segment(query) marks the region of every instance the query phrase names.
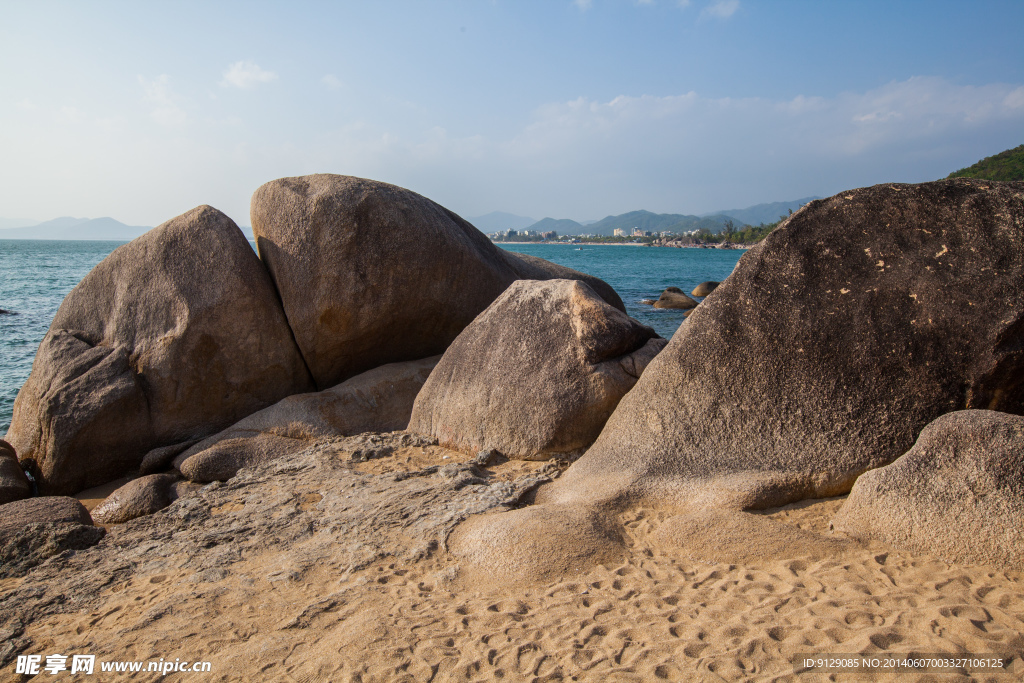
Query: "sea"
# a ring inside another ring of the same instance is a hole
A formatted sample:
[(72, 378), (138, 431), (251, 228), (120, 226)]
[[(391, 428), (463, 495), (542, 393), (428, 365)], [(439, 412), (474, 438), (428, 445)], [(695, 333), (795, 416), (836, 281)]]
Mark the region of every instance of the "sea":
[[(15, 396), (29, 374), (36, 351), (63, 299), (92, 268), (123, 242), (93, 241), (68, 241), (0, 240), (0, 309), (11, 312), (0, 316), (0, 436), (9, 428)], [(675, 286), (689, 293), (698, 283), (709, 280), (722, 281), (729, 275), (744, 252), (739, 250), (646, 247), (626, 245), (506, 244), (500, 246), (510, 251), (533, 255), (602, 278), (618, 292), (631, 316), (652, 327), (663, 337), (670, 338), (685, 320), (682, 311), (656, 309), (640, 302), (644, 299), (655, 299), (667, 286)]]

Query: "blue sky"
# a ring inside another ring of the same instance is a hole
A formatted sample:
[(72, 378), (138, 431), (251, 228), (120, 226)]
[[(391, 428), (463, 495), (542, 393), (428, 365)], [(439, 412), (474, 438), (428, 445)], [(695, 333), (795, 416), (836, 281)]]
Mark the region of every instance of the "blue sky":
[(1024, 141), (1024, 2), (838, 2), (727, 0), (601, 0), (382, 2), (172, 2), (0, 2), (0, 217), (45, 220), (59, 215), (112, 216), (129, 224), (154, 225), (205, 202), (247, 225), (250, 194), (263, 182), (284, 176), (326, 171), (368, 177), (408, 187), (468, 217), (499, 210), (527, 216), (592, 219), (642, 208), (660, 212), (699, 213), (836, 192), (879, 182), (925, 182)]

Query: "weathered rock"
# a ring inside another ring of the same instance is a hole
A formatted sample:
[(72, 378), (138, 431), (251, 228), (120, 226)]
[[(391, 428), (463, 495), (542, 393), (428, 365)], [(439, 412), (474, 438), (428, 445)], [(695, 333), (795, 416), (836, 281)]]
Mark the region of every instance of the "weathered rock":
[(0, 505), (29, 497), (31, 493), (31, 486), (18, 461), (14, 448), (5, 441), (0, 440)]
[(651, 498), (681, 506), (768, 507), (796, 500), (844, 494), (863, 471), (885, 465), (909, 449), (922, 427), (942, 414), (965, 408), (990, 408), (1017, 413), (1024, 409), (1024, 251), (1024, 184), (951, 180), (917, 185), (883, 185), (851, 191), (806, 205), (742, 258), (731, 276), (698, 308), (619, 405), (594, 445), (542, 498), (551, 501), (627, 505), (638, 499)]
[[(0, 531), (0, 578), (9, 578), (22, 576), (30, 570), (53, 556), (61, 555), (67, 551), (84, 550), (97, 544), (106, 534), (105, 528), (74, 522), (36, 522)], [(59, 585), (61, 581), (56, 581), (54, 585)]]
[(252, 197), (251, 219), (260, 255), (275, 281), (296, 340), (319, 388), (324, 389), (379, 365), (441, 354), (452, 340), (514, 280), (564, 278), (585, 280), (610, 304), (624, 311), (620, 298), (604, 281), (540, 259), (513, 254), (498, 248), (468, 222), (422, 196), (393, 185), (345, 176), (322, 174), (276, 180), (261, 186)]
[(0, 506), (0, 578), (21, 576), (30, 569), (51, 557), (67, 550), (77, 550), (87, 548), (98, 542), (104, 535), (104, 529), (94, 527), (88, 511), (78, 500), (68, 497), (36, 497), (11, 502)]
[(240, 230), (228, 217), (206, 205), (177, 217), (116, 250), (89, 273), (65, 299), (37, 353), (31, 375), (16, 399), (12, 424), (6, 438), (15, 446), (22, 460), (32, 461), (41, 492), (72, 492), (109, 481), (137, 467), (145, 453), (155, 448), (210, 434), (287, 395), (311, 388), (311, 380), (291, 335), (271, 281)]
[(659, 547), (666, 552), (673, 550), (680, 551), (689, 559), (695, 562), (740, 564), (748, 566), (755, 563), (780, 559), (799, 558), (816, 560), (839, 554), (853, 544), (771, 519), (765, 516), (734, 510), (709, 509), (670, 517), (659, 526), (655, 534)]
[(697, 285), (691, 293), (692, 296), (699, 297), (706, 297), (717, 288), (720, 283), (715, 281), (706, 281)]
[(990, 564), (1016, 570), (1024, 569), (1024, 417), (983, 410), (968, 410), (947, 414), (926, 425), (912, 449), (889, 465), (861, 475), (833, 521), (834, 529), (852, 538), (883, 541), (899, 549), (938, 556), (953, 562)]
[(662, 293), (657, 301), (653, 304), (655, 308), (666, 309), (680, 309), (685, 310), (695, 308), (699, 303), (686, 295), (678, 287), (668, 287)]
[[(331, 444), (319, 443), (275, 461), (247, 469), (225, 484), (209, 484), (189, 497), (182, 497), (159, 514), (132, 519), (92, 548), (35, 568), (21, 583), (0, 586), (0, 625), (9, 627), (12, 621), (31, 623), (62, 612), (75, 612), (98, 605), (111, 586), (160, 574), (184, 573), (197, 584), (252, 574), (255, 565), (246, 561), (261, 554), (272, 579), (325, 571), (336, 582), (345, 580), (348, 574), (392, 558), (409, 562), (440, 553), (453, 527), (471, 515), (491, 510), (507, 510), (520, 505), (524, 496), (551, 478), (531, 473), (512, 480), (496, 479), (468, 464), (429, 467), (422, 470), (368, 474), (354, 470), (351, 463), (338, 457)], [(83, 527), (101, 535), (104, 529)], [(294, 616), (280, 615), (282, 622)]]
[(91, 512), (94, 521), (103, 524), (119, 524), (138, 517), (151, 514), (166, 507), (177, 497), (174, 487), (180, 477), (165, 473), (148, 475), (135, 479), (115, 490)]
[(471, 453), (494, 448), (512, 459), (545, 459), (557, 454), (578, 454), (592, 442), (623, 395), (631, 389), (647, 364), (666, 343), (655, 332), (604, 302), (587, 284), (574, 280), (516, 281), (495, 302), (475, 319), (452, 343), (417, 396), (408, 430), (438, 437), (440, 445)]
[(450, 550), (459, 560), (466, 578), (510, 585), (545, 582), (586, 572), (595, 564), (617, 562), (625, 553), (625, 541), (621, 529), (613, 519), (593, 509), (586, 509), (579, 506), (533, 506), (510, 512), (501, 512), (471, 518), (456, 528), (449, 541)]
[(227, 429), (188, 448), (175, 459), (175, 466), (191, 481), (228, 480), (242, 467), (264, 462), (308, 447), (310, 439), (340, 437), (371, 431), (391, 431), (406, 428), (416, 396), (440, 358), (435, 357), (381, 366), (350, 379), (326, 391), (291, 396), (249, 416)]
[(12, 502), (0, 506), (0, 535), (27, 525), (51, 523), (73, 523), (91, 525), (92, 519), (87, 509), (75, 498), (61, 496), (35, 497)]

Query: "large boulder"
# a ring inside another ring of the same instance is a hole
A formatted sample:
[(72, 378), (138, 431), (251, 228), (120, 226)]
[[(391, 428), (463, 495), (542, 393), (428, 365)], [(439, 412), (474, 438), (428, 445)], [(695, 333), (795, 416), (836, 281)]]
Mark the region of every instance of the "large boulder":
[(559, 502), (613, 501), (619, 507), (648, 497), (679, 506), (757, 508), (845, 493), (862, 472), (888, 464), (910, 448), (921, 428), (942, 414), (965, 408), (989, 408), (1018, 414), (1024, 407), (1024, 184), (952, 180), (915, 185), (877, 185), (809, 203), (742, 257), (732, 275), (693, 314), (618, 407), (592, 448), (541, 498)]
[(880, 540), (902, 550), (933, 555), (955, 562), (989, 564), (1016, 570), (1024, 569), (1024, 417), (986, 410), (967, 410), (944, 415), (925, 427), (914, 446), (891, 464), (861, 475), (833, 521), (834, 530), (859, 540)]
[(146, 451), (215, 432), (289, 394), (310, 390), (311, 379), (291, 335), (271, 280), (243, 235), (227, 215), (203, 205), (165, 223), (110, 254), (86, 276), (64, 300), (38, 350), (30, 376), (16, 399), (12, 423), (6, 436), (23, 460), (31, 462), (42, 493), (69, 493), (110, 481), (137, 467)]
[(522, 281), (515, 282), (453, 341), (420, 392), (413, 408), (408, 430), (435, 436), (441, 445), (471, 453), (494, 449), (513, 459), (546, 459), (557, 454), (578, 454), (592, 443), (623, 395), (631, 389), (648, 363), (667, 342), (650, 329), (605, 302), (585, 283), (576, 280)]
[(175, 459), (175, 466), (190, 480), (203, 482), (228, 479), (243, 467), (265, 462), (308, 447), (310, 440), (346, 436), (367, 432), (387, 432), (404, 429), (408, 422), (415, 398), (440, 358), (435, 357), (382, 366), (356, 376), (326, 391), (293, 395), (247, 417), (227, 429), (192, 446)]
[(416, 193), (388, 184), (345, 176), (322, 174), (275, 180), (260, 187), (252, 196), (251, 219), (259, 253), (274, 279), (295, 338), (319, 388), (324, 389), (376, 366), (437, 355), (514, 280), (564, 278), (584, 280), (614, 307), (625, 310), (614, 290), (603, 281), (534, 257), (523, 257), (497, 248), (478, 230), (455, 214)]
[(31, 493), (31, 486), (18, 461), (14, 448), (5, 441), (0, 440), (0, 505), (29, 497)]

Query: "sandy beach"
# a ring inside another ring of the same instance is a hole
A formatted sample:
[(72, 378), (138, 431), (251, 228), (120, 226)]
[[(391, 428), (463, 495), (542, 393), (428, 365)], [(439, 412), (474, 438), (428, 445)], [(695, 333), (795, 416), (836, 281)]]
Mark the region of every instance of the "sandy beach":
[[(621, 515), (631, 546), (622, 562), (582, 570), (555, 582), (511, 587), (487, 582), (467, 583), (458, 564), (443, 549), (419, 561), (387, 555), (351, 572), (351, 538), (338, 537), (311, 562), (301, 543), (246, 554), (225, 570), (173, 569), (154, 560), (87, 597), (81, 610), (48, 616), (26, 626), (32, 653), (90, 652), (100, 660), (188, 660), (212, 662), (210, 674), (170, 674), (161, 680), (372, 681), (557, 681), (826, 681), (893, 680), (908, 681), (1017, 680), (1024, 669), (1024, 574), (897, 552), (882, 545), (848, 543), (829, 534), (828, 523), (843, 498), (807, 501), (754, 514), (740, 513), (739, 522), (726, 525), (716, 518), (715, 544), (693, 532), (685, 545), (675, 544), (664, 530), (669, 510), (637, 509)], [(1005, 674), (885, 674), (801, 672), (793, 657), (842, 653), (887, 656), (912, 653), (987, 654), (1012, 659)], [(437, 447), (404, 449), (387, 458), (356, 464), (352, 476), (377, 477), (466, 461), (469, 456)], [(330, 495), (330, 480), (322, 491), (291, 491), (286, 498), (300, 516), (317, 517), (319, 500)], [(510, 479), (551, 465), (510, 461), (491, 469), (493, 477)], [(215, 507), (213, 516), (245, 515), (246, 501)], [(0, 587), (5, 594), (26, 579), (8, 579)], [(122, 529), (112, 525), (107, 541), (117, 545)]]

